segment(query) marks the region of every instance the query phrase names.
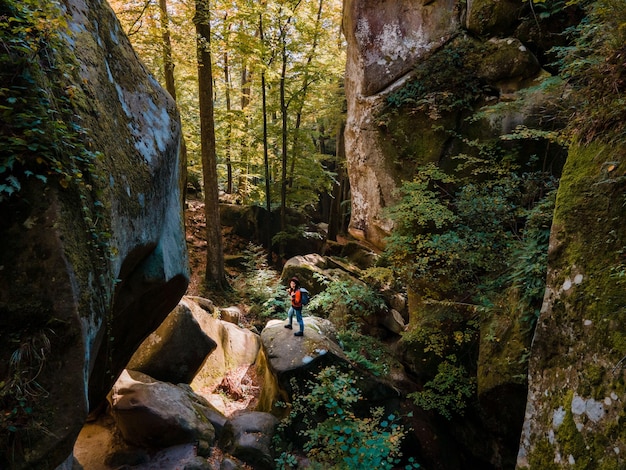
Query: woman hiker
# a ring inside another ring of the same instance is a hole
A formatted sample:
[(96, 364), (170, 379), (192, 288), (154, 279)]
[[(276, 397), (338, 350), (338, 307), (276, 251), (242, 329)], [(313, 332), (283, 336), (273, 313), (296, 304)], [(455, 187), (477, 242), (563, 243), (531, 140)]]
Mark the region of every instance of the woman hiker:
[(302, 317), (302, 294), (300, 290), (300, 283), (298, 277), (292, 277), (289, 283), (289, 287), (287, 291), (291, 299), (291, 306), (288, 312), (288, 324), (284, 326), (285, 328), (292, 329), (293, 317), (295, 312), (297, 322), (300, 326), (300, 330), (294, 333), (294, 336), (303, 336), (304, 328), (304, 323)]

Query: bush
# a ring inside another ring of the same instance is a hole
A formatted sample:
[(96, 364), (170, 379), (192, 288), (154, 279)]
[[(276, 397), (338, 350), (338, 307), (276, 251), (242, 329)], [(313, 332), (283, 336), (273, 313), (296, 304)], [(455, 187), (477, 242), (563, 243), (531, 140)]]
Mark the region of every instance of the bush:
[(242, 297), (251, 305), (251, 313), (259, 315), (260, 317), (269, 318), (275, 316), (277, 312), (285, 311), (286, 305), (286, 298), (284, 290), (279, 284), (279, 274), (267, 265), (267, 255), (263, 247), (258, 246), (250, 242), (247, 248), (244, 252), (245, 260), (243, 273), (238, 276), (235, 280), (235, 284)]
[[(568, 96), (570, 106), (565, 110), (568, 114), (568, 124), (565, 135), (572, 140), (581, 140), (586, 143), (596, 139), (606, 142), (623, 142), (626, 132), (626, 110), (624, 94), (626, 90), (626, 74), (623, 64), (623, 58), (626, 53), (626, 4), (621, 0), (607, 0), (591, 1), (581, 0), (576, 3), (584, 7), (588, 15), (578, 25), (566, 32), (572, 40), (571, 45), (554, 49), (559, 58), (558, 65), (561, 69), (561, 74), (573, 91)], [(570, 110), (575, 110), (572, 116)]]
[(521, 292), (516, 310), (522, 313), (529, 330), (533, 328), (539, 311), (545, 287), (548, 242), (554, 204), (556, 181), (551, 175), (535, 171), (524, 171), (511, 163), (513, 156), (495, 146), (478, 146), (480, 156), (458, 155), (457, 167), (446, 172), (433, 165), (422, 167), (416, 178), (401, 187), (399, 203), (389, 211), (396, 224), (394, 233), (388, 239), (386, 257), (400, 278), (422, 297), (422, 309), (419, 313), (421, 324), (416, 324), (416, 313), (403, 340), (424, 356), (430, 377), (423, 391), (412, 395), (418, 405), (435, 411), (448, 418), (463, 411), (469, 398), (473, 395), (478, 326), (476, 312), (495, 314), (497, 301), (509, 288)]
[(372, 288), (366, 284), (355, 281), (344, 281), (330, 280), (316, 273), (316, 279), (324, 285), (324, 290), (312, 297), (308, 307), (310, 311), (314, 312), (323, 316), (327, 316), (327, 312), (337, 308), (343, 308), (350, 316), (354, 316), (358, 318), (364, 318), (376, 312), (387, 308), (384, 300), (380, 294)]
[(453, 414), (457, 414), (462, 415), (467, 406), (467, 400), (473, 396), (475, 392), (475, 379), (469, 375), (463, 366), (459, 364), (455, 356), (450, 356), (438, 365), (438, 371), (435, 377), (430, 381), (426, 383), (422, 391), (409, 394), (409, 398), (413, 399), (415, 404), (426, 410), (433, 410), (442, 416), (448, 419), (452, 419)]
[[(332, 365), (320, 371), (313, 380), (307, 382), (303, 391), (294, 382), (295, 398), (290, 415), (280, 425), (279, 430), (287, 436), (295, 422), (307, 426), (297, 433), (306, 439), (303, 449), (315, 462), (323, 464), (323, 468), (346, 469), (389, 469), (397, 468), (401, 461), (400, 445), (406, 434), (405, 430), (398, 422), (398, 417), (392, 414), (384, 418), (383, 408), (374, 408), (369, 417), (356, 417), (352, 407), (363, 398), (356, 386), (356, 379), (350, 372), (343, 372)], [(406, 469), (415, 469), (420, 467), (411, 459), (404, 464)], [(286, 460), (284, 452), (281, 456), (281, 463)]]
[(375, 376), (384, 376), (390, 372), (391, 368), (390, 363), (392, 356), (390, 352), (386, 350), (384, 346), (381, 342), (370, 336), (360, 334), (356, 324), (352, 324), (350, 328), (343, 330), (338, 333), (339, 340), (346, 355), (351, 361), (368, 370)]

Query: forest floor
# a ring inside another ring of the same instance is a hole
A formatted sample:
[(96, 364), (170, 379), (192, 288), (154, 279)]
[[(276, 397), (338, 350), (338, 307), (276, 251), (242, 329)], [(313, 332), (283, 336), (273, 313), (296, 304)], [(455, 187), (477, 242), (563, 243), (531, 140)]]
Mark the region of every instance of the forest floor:
[(204, 210), (204, 204), (200, 200), (187, 200), (187, 206), (185, 209), (185, 227), (189, 261), (190, 275), (190, 279), (186, 295), (199, 296), (203, 293), (203, 279), (206, 266), (206, 241), (205, 237), (206, 225)]
[[(229, 292), (208, 292), (204, 285), (207, 257), (206, 228), (206, 220), (204, 210), (204, 204), (202, 200), (190, 198), (186, 201), (185, 214), (185, 225), (190, 274), (189, 284), (185, 295), (205, 297), (212, 301), (218, 307), (237, 306), (242, 310), (242, 314), (247, 313), (247, 307), (242, 298), (238, 296), (236, 279), (245, 272), (234, 264), (226, 263), (225, 268), (227, 278), (233, 289)], [(250, 240), (235, 235), (232, 228), (222, 226), (223, 250), (225, 257), (242, 255), (248, 247)]]

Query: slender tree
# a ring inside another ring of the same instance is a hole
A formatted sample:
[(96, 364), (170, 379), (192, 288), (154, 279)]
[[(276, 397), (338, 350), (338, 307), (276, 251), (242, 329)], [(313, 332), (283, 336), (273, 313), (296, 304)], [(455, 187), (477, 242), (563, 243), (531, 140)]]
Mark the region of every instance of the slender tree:
[(210, 12), (207, 0), (196, 0), (194, 22), (196, 29), (197, 41), (198, 85), (200, 116), (200, 133), (205, 206), (207, 251), (205, 282), (208, 288), (222, 290), (228, 287), (225, 274), (218, 196), (217, 161), (215, 138), (215, 129), (213, 99), (213, 83), (210, 44), (211, 33), (210, 26)]
[[(287, 63), (287, 29), (291, 18), (290, 16), (287, 20), (281, 33), (281, 60), (280, 89), (280, 103), (282, 130), (281, 131), (281, 151), (282, 155), (281, 174), (281, 195), (280, 218), (280, 230), (283, 231), (286, 229), (286, 202), (287, 184), (288, 138), (288, 109), (285, 95)], [(281, 256), (282, 254), (282, 246), (281, 248)]]
[[(159, 0), (161, 30), (163, 65), (163, 71), (165, 82), (165, 88), (176, 102), (177, 100), (177, 93), (174, 72), (174, 63), (172, 55), (172, 47), (170, 29), (170, 21), (167, 4), (167, 0)], [(187, 153), (185, 140), (184, 136), (181, 136), (180, 161), (179, 165), (180, 171), (180, 179), (182, 203), (182, 207), (185, 207), (187, 179)]]
[(321, 30), (323, 6), (324, 6), (324, 0), (319, 0), (317, 14), (315, 23), (312, 43), (307, 56), (302, 82), (301, 88), (299, 92), (298, 107), (296, 113), (296, 119), (294, 127), (292, 149), (291, 166), (289, 174), (289, 188), (293, 184), (295, 169), (295, 163), (301, 146), (299, 144), (299, 132), (302, 120), (303, 109), (306, 102), (307, 93), (312, 79), (310, 71), (311, 64), (316, 55), (319, 38)]
[[(226, 107), (227, 131), (225, 146), (227, 173), (226, 193), (231, 194), (233, 193), (233, 179), (232, 156), (232, 135), (233, 131), (231, 101), (231, 84), (229, 62), (229, 55), (228, 48), (225, 48), (223, 55), (223, 59), (224, 63), (223, 68), (224, 73), (225, 91)], [(229, 26), (224, 33), (227, 46), (228, 44), (227, 39), (229, 35)], [(226, 13), (224, 20), (224, 24), (226, 25), (227, 15)]]
[(165, 87), (175, 101), (177, 97), (175, 84), (174, 71), (174, 65), (172, 57), (172, 49), (169, 22), (169, 15), (167, 9), (167, 0), (159, 0), (162, 45), (163, 65), (163, 69), (165, 81)]
[[(263, 150), (264, 158), (265, 180), (265, 189), (266, 207), (268, 220), (267, 233), (267, 243), (268, 259), (271, 263), (272, 243), (272, 225), (271, 221), (272, 217), (271, 210), (271, 196), (270, 173), (269, 159), (268, 136), (267, 109), (266, 83), (265, 76), (265, 69), (262, 69), (261, 74), (262, 109), (263, 121)], [(263, 18), (261, 14), (259, 16), (259, 35), (262, 43), (264, 39), (264, 35)]]

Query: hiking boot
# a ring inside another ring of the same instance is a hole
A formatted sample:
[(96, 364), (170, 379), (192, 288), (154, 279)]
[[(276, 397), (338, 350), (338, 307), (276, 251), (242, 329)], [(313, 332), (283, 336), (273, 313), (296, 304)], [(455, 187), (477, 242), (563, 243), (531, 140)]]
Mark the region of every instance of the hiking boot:
[(295, 332), (294, 335), (295, 336), (303, 336), (303, 332), (301, 331), (297, 331), (299, 332)]
[(291, 329), (293, 328), (291, 324), (286, 324), (288, 325), (284, 325), (284, 328)]

